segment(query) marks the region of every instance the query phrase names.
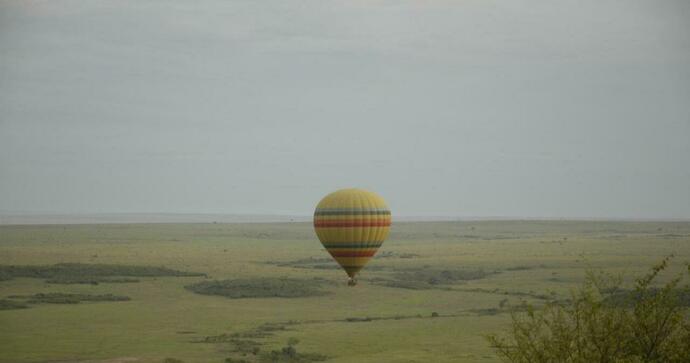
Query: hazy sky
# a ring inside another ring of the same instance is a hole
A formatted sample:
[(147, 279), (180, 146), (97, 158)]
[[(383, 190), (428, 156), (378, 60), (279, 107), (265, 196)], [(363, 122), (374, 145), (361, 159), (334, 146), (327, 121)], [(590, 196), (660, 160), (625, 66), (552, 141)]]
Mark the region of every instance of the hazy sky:
[(396, 216), (481, 216), (690, 218), (690, 1), (583, 0), (563, 1), (418, 0), (208, 1), (1, 1), (0, 6), (0, 212), (96, 213), (133, 212), (308, 214), (325, 193), (350, 185), (374, 190), (386, 198)]

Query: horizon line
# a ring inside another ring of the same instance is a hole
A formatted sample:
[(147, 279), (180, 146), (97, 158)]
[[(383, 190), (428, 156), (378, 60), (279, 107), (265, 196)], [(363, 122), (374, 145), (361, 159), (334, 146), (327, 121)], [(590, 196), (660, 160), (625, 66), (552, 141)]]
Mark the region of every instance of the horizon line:
[[(10, 212), (0, 211), (0, 225), (58, 225), (81, 224), (161, 224), (184, 223), (228, 223), (303, 223), (312, 221), (312, 215), (296, 214), (206, 213), (152, 212), (113, 212), (91, 213), (61, 213), (39, 212)], [(443, 222), (500, 221), (580, 221), (603, 222), (607, 221), (618, 222), (690, 222), (690, 218), (646, 217), (583, 217), (509, 216), (463, 216), (441, 215), (393, 215), (393, 222)]]

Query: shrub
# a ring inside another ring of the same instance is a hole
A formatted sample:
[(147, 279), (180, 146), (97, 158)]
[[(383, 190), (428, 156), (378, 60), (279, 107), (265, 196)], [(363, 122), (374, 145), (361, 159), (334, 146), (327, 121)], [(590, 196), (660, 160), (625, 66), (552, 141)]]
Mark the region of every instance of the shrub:
[(295, 347), (299, 342), (299, 340), (295, 338), (289, 338), (286, 346), (282, 347), (281, 350), (274, 350), (266, 354), (261, 357), (261, 362), (272, 362), (270, 363), (283, 362), (303, 363), (323, 361), (328, 360), (327, 356), (315, 353), (298, 353)]
[[(667, 362), (690, 362), (690, 323), (679, 300), (679, 285), (682, 280), (682, 274), (659, 288), (651, 287), (658, 275), (667, 268), (669, 258), (665, 258), (647, 274), (637, 279), (632, 294), (628, 294), (626, 299), (620, 300), (621, 279), (588, 272), (584, 285), (573, 293), (569, 302), (548, 302), (541, 311), (527, 305), (524, 312), (513, 311), (511, 328), (506, 336), (491, 335), (486, 338), (500, 357), (507, 362)], [(688, 285), (684, 285), (684, 291), (688, 291)]]

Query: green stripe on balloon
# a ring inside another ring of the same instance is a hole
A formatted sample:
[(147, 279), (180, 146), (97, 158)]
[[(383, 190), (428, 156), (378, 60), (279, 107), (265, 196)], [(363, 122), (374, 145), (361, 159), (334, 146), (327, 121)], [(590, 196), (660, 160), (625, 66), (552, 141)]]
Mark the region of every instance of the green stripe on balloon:
[(364, 249), (369, 248), (377, 248), (382, 245), (383, 241), (377, 242), (367, 242), (345, 243), (340, 243), (322, 244), (327, 249), (340, 249), (338, 248), (347, 249), (351, 249), (360, 248)]

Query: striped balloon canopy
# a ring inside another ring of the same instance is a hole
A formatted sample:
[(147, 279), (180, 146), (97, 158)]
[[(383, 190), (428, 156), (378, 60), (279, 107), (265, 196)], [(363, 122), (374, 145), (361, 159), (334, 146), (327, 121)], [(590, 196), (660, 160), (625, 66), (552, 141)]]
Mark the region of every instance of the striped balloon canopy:
[(360, 189), (342, 189), (327, 195), (317, 205), (314, 215), (314, 224), (315, 232), (325, 248), (347, 273), (350, 278), (350, 286), (356, 283), (355, 276), (375, 254), (388, 235), (391, 222), (391, 214), (383, 198), (372, 192)]

